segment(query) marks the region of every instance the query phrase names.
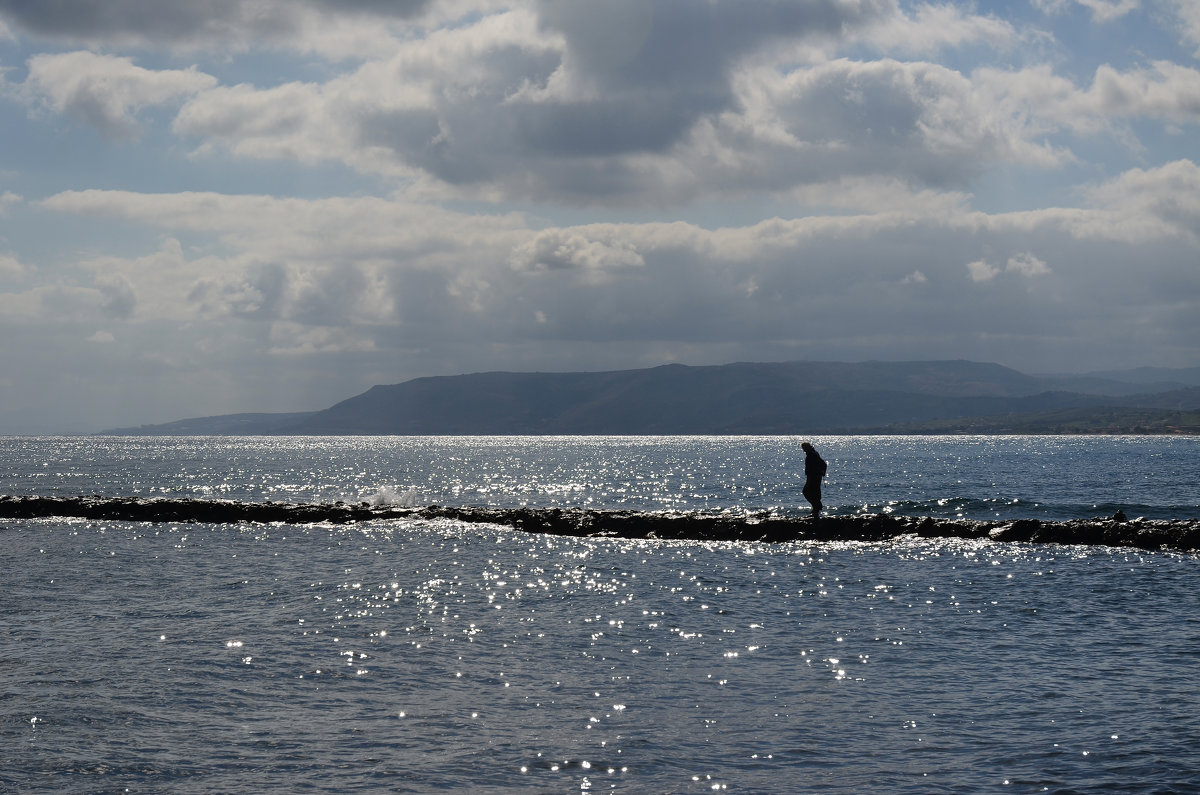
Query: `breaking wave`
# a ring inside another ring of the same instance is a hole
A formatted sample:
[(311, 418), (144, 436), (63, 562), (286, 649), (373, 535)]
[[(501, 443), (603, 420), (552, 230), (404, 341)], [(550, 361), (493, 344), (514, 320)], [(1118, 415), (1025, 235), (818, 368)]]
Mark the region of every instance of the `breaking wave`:
[(416, 490), (411, 488), (402, 491), (397, 488), (385, 486), (380, 488), (365, 500), (372, 508), (379, 508), (391, 506), (412, 507), (419, 505), (419, 496)]

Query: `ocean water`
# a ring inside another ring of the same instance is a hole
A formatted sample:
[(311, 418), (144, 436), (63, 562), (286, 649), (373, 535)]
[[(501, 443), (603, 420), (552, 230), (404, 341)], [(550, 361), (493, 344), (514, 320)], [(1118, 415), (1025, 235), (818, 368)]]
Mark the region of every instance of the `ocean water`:
[[(878, 543), (703, 543), (534, 536), (500, 526), (403, 519), (348, 525), (234, 525), (48, 520), (0, 521), (0, 791), (27, 792), (947, 792), (1200, 792), (1200, 556), (1107, 548), (907, 539)], [(255, 501), (363, 501), (432, 504), (802, 513), (799, 440), (788, 438), (102, 438), (1, 438), (0, 494), (205, 497)], [(1125, 513), (1163, 519), (1200, 517), (1200, 439), (1122, 437), (831, 437), (812, 440), (831, 463), (825, 500), (833, 512), (1060, 518)]]
[[(804, 456), (795, 437), (62, 437), (38, 438), (0, 437), (0, 452), (8, 466), (0, 474), (0, 494), (51, 496), (160, 496), (294, 502), (368, 501), (423, 505), (576, 507), (639, 510), (808, 512), (802, 494)], [(937, 517), (1066, 519), (1110, 515), (1120, 507), (1132, 518), (1195, 518), (1200, 516), (1200, 438), (1119, 436), (909, 437), (820, 437), (812, 440), (830, 465), (824, 500), (830, 513), (890, 513)]]

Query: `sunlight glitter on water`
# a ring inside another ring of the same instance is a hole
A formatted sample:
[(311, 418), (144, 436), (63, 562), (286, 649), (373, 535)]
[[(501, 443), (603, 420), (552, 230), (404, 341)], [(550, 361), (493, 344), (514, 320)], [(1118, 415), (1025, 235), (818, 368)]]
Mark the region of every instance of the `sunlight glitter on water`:
[[(0, 706), (1, 787), (66, 791), (508, 790), (777, 791), (782, 780), (808, 791), (987, 791), (1007, 779), (1017, 791), (1157, 782), (1178, 792), (1200, 789), (1200, 720), (1192, 707), (1199, 682), (1193, 654), (1200, 638), (1189, 607), (1195, 603), (1196, 557), (1099, 548), (900, 538), (887, 544), (737, 544), (542, 537), (450, 520), (371, 522), (354, 526), (139, 525), (88, 520), (11, 522), (0, 533), (7, 573), (0, 658), (21, 659), (23, 675)], [(174, 494), (180, 471), (206, 472), (217, 494), (326, 499), (330, 483), (352, 498), (373, 494), (383, 484), (416, 489), (423, 501), (484, 486), (489, 500), (530, 499), (512, 485), (531, 473), (543, 491), (608, 499), (601, 493), (619, 480), (631, 505), (686, 488), (634, 478), (624, 469), (635, 456), (653, 457), (650, 443), (601, 441), (619, 459), (603, 477), (581, 477), (575, 464), (509, 461), (518, 441), (484, 442), (428, 471), (400, 462), (380, 441), (278, 442), (279, 468), (238, 474), (205, 460), (214, 442), (172, 441), (163, 481), (119, 471), (96, 475), (144, 493), (151, 488)], [(757, 455), (776, 464), (788, 453), (779, 440), (700, 444), (694, 462), (651, 460), (646, 470), (705, 495), (711, 486), (692, 474), (736, 471)], [(757, 499), (771, 479), (756, 476), (723, 481), (741, 499)], [(941, 508), (1004, 511), (1003, 498), (950, 498)], [(913, 458), (924, 443), (869, 443), (884, 459)], [(960, 469), (1002, 448), (953, 442)], [(463, 475), (464, 460), (507, 460), (481, 480)], [(1091, 448), (1068, 440), (1037, 453), (1047, 460)], [(453, 447), (445, 440), (412, 445), (441, 455)], [(89, 467), (59, 466), (69, 485)], [(770, 504), (788, 504), (786, 488), (761, 498)], [(11, 482), (43, 482), (12, 466)]]
[[(109, 437), (82, 439), (64, 437), (39, 440), (0, 439), (9, 469), (0, 480), (0, 493), (101, 493), (105, 495), (217, 496), (247, 500), (368, 502), (374, 504), (479, 504), (497, 507), (537, 506), (802, 512), (801, 458), (791, 437), (435, 437), (233, 438)], [(1136, 505), (1140, 515), (1172, 515), (1199, 510), (1200, 459), (1194, 438), (1084, 437), (830, 437), (816, 441), (831, 465), (825, 497), (830, 511), (954, 516), (1075, 518), (1083, 512)], [(1038, 466), (1038, 478), (1016, 479), (998, 463), (1016, 458)], [(1133, 455), (1149, 464), (1135, 472), (1120, 464)]]

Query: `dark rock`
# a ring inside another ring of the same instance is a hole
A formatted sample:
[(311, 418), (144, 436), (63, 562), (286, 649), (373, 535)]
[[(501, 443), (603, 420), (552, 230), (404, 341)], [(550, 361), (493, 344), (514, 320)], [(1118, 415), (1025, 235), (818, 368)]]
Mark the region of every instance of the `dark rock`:
[(882, 514), (810, 517), (672, 512), (607, 511), (563, 508), (407, 507), (336, 503), (299, 504), (198, 499), (0, 496), (0, 519), (63, 517), (124, 521), (229, 524), (244, 523), (337, 524), (406, 518), (437, 519), (504, 525), (524, 532), (583, 537), (784, 543), (798, 541), (855, 541), (874, 542), (904, 537), (986, 539), (1002, 542), (1104, 545), (1155, 550), (1200, 551), (1200, 519), (1148, 521), (1144, 520), (1082, 519), (1061, 522), (1026, 519), (1007, 522), (908, 517)]

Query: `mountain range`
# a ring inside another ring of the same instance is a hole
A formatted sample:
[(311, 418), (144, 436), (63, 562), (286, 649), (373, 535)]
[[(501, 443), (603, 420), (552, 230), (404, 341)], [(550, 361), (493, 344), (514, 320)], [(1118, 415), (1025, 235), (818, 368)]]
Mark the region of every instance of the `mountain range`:
[(1153, 368), (1069, 376), (1034, 376), (998, 364), (956, 361), (874, 362), (737, 363), (712, 366), (667, 365), (645, 369), (599, 372), (528, 373), (496, 372), (419, 378), (393, 385), (380, 385), (320, 411), (279, 414), (233, 414), (104, 431), (114, 435), (603, 435), (918, 433), (1200, 433), (1200, 368), (1175, 369)]

